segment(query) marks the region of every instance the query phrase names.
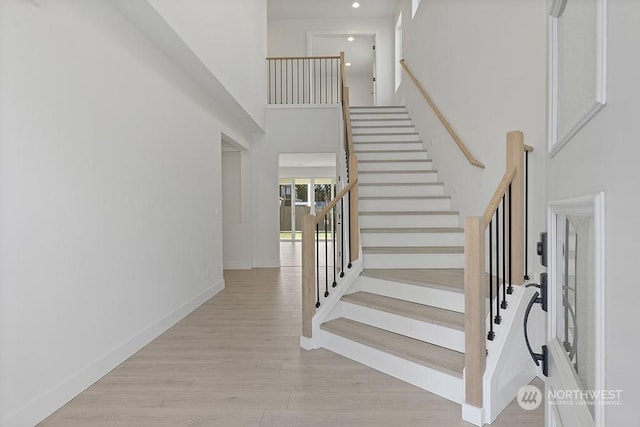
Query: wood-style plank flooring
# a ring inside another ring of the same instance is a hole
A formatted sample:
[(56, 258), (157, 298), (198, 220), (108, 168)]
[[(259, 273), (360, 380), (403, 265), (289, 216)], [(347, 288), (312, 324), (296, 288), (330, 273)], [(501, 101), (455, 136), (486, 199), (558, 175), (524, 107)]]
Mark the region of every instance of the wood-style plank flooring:
[[(300, 324), (300, 267), (292, 266), (278, 269), (261, 269), (225, 272), (226, 289), (151, 343), (43, 422), (41, 426), (266, 426), (471, 426), (460, 419), (460, 406), (362, 365), (322, 349), (308, 352), (299, 347)], [(543, 426), (543, 409), (524, 411), (513, 401), (496, 422), (494, 426)], [(295, 251), (289, 247), (292, 257), (282, 264), (294, 265)]]

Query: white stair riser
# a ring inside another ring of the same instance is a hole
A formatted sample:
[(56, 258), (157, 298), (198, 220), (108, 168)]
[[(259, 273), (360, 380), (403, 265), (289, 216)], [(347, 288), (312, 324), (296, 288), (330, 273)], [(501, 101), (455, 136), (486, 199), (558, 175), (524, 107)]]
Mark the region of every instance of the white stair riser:
[(360, 212), (380, 211), (392, 212), (393, 211), (412, 211), (416, 210), (427, 211), (444, 211), (450, 209), (451, 202), (449, 198), (424, 199), (414, 198), (407, 198), (403, 199), (359, 199), (359, 208)]
[(413, 228), (444, 227), (459, 227), (459, 219), (457, 214), (419, 215), (421, 214), (411, 215), (398, 215), (391, 213), (392, 214), (372, 215), (359, 215), (360, 228), (387, 228), (400, 225), (403, 227)]
[(413, 126), (404, 126), (400, 127), (398, 125), (394, 126), (390, 126), (382, 127), (378, 126), (362, 127), (352, 127), (353, 134), (366, 134), (389, 133), (415, 133), (416, 131)]
[(387, 185), (383, 186), (379, 185), (359, 185), (359, 196), (363, 197), (368, 196), (376, 196), (380, 197), (389, 196), (406, 196), (410, 197), (429, 196), (440, 196), (444, 194), (444, 185), (440, 184), (438, 185)]
[(372, 135), (364, 134), (365, 135), (353, 133), (353, 139), (354, 143), (363, 142), (374, 142), (378, 141), (385, 142), (408, 141), (420, 141), (420, 135), (416, 134), (398, 134), (394, 135), (388, 134), (370, 134)]
[(352, 129), (356, 129), (365, 127), (370, 126), (398, 126), (413, 125), (412, 120), (407, 118), (406, 119), (386, 120), (381, 118), (377, 120), (360, 120), (356, 119), (354, 120), (355, 115), (351, 120), (352, 125)]
[(464, 246), (464, 233), (430, 233), (426, 232), (410, 233), (396, 233), (392, 232), (380, 233), (361, 232), (362, 245), (366, 247), (385, 247), (389, 246), (393, 247), (414, 246)]
[[(390, 171), (403, 170), (407, 171), (416, 170), (433, 170), (433, 163), (430, 161), (411, 161), (409, 162), (359, 162), (359, 172), (372, 171)], [(359, 160), (362, 160), (359, 155)]]
[(323, 330), (321, 330), (323, 346), (327, 349), (387, 374), (423, 389), (431, 392), (457, 403), (461, 403), (463, 398), (463, 380), (453, 375), (446, 374), (442, 372), (398, 357), (347, 339)]
[(361, 291), (372, 293), (380, 295), (409, 301), (463, 313), (464, 311), (464, 294), (461, 292), (457, 292), (436, 287), (430, 287), (391, 281), (365, 276), (360, 276), (357, 280)]
[(377, 120), (394, 119), (409, 119), (409, 116), (407, 112), (382, 113), (361, 113), (351, 111), (351, 119)]
[(397, 107), (393, 106), (389, 107), (361, 107), (353, 106), (349, 109), (351, 113), (355, 114), (362, 113), (378, 113), (376, 114), (385, 113), (407, 113), (406, 108), (402, 107)]
[(418, 152), (412, 151), (407, 152), (399, 151), (394, 152), (392, 151), (370, 152), (362, 151), (364, 152), (357, 153), (358, 160), (426, 160), (428, 157), (426, 151), (422, 151)]
[(361, 173), (358, 178), (360, 183), (413, 183), (438, 182), (438, 174), (435, 172), (417, 172), (407, 173), (403, 172), (391, 173), (380, 173), (373, 172), (369, 173)]
[(356, 154), (360, 159), (360, 153), (368, 151), (387, 151), (418, 150), (422, 150), (422, 142), (378, 142), (376, 143), (359, 143), (355, 144), (355, 150)]
[(465, 340), (463, 331), (432, 323), (422, 321), (360, 305), (344, 301), (341, 301), (341, 305), (342, 317), (382, 329), (447, 348), (460, 352), (464, 352)]
[(386, 253), (384, 254), (363, 254), (364, 269), (386, 268), (401, 269), (440, 268), (464, 268), (464, 254), (406, 254), (402, 253), (400, 254)]

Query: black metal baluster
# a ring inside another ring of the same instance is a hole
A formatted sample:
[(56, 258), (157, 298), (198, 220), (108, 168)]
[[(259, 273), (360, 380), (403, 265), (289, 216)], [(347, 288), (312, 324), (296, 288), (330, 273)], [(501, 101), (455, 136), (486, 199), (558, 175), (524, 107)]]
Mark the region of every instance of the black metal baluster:
[(525, 254), (525, 270), (524, 280), (529, 280), (530, 278), (528, 274), (528, 198), (528, 183), (529, 167), (528, 163), (529, 157), (529, 152), (525, 150), (525, 214), (525, 234), (524, 238)]
[(267, 83), (267, 104), (271, 104), (271, 60), (267, 59)]
[(508, 194), (509, 216), (509, 228), (508, 226), (509, 234), (509, 239), (508, 237), (509, 245), (508, 261), (509, 267), (508, 269), (509, 273), (509, 282), (507, 290), (508, 295), (513, 293), (512, 280), (512, 220), (512, 204), (511, 191), (512, 185), (510, 182), (508, 189)]
[(289, 61), (287, 58), (285, 61), (285, 104), (289, 104), (289, 92), (288, 87), (289, 87), (288, 83), (289, 83), (288, 79), (289, 77), (288, 73), (289, 67)]
[(493, 243), (492, 239), (493, 231), (493, 218), (489, 224), (489, 304), (490, 314), (489, 331), (487, 337), (488, 340), (493, 340), (495, 336), (493, 329), (493, 291), (493, 261), (492, 257), (493, 253), (492, 245)]
[(319, 225), (320, 224), (316, 223), (316, 236), (315, 234), (316, 242), (316, 293), (317, 297), (316, 308), (320, 307), (320, 292), (319, 288), (320, 284), (320, 280), (319, 273), (320, 275), (319, 253)]
[[(351, 190), (350, 192), (349, 190), (348, 195), (349, 198), (347, 208), (348, 206), (348, 211), (347, 215), (349, 219), (348, 237), (349, 247), (349, 252), (352, 250), (351, 231), (352, 224), (350, 222), (350, 216), (351, 208), (350, 204), (351, 200)], [(349, 253), (349, 255), (347, 267), (348, 269), (352, 268), (351, 258)]]
[[(336, 226), (337, 228), (336, 219), (336, 205), (334, 205), (332, 209), (332, 237), (333, 271), (333, 280), (332, 287), (337, 287), (336, 272), (337, 257), (336, 246)], [(335, 192), (335, 185), (334, 187), (334, 194)]]
[(341, 255), (341, 271), (340, 275), (341, 279), (345, 275), (344, 270), (344, 264), (345, 266), (344, 257), (344, 196), (340, 201), (341, 209), (340, 222), (341, 228), (340, 226), (341, 232), (341, 251), (340, 249)]
[(506, 299), (506, 283), (507, 279), (506, 272), (506, 249), (507, 251), (506, 241), (506, 194), (504, 194), (502, 200), (502, 294), (502, 299), (501, 308), (506, 309), (508, 305)]
[(496, 275), (495, 280), (496, 302), (496, 315), (493, 321), (497, 324), (501, 324), (500, 307), (500, 263), (499, 252), (500, 246), (499, 233), (500, 217), (499, 213), (500, 209), (498, 204), (495, 215), (496, 223), (496, 236), (495, 234), (496, 242)]
[(280, 104), (282, 104), (283, 98), (282, 94), (283, 84), (283, 74), (282, 63), (282, 59), (279, 60), (280, 66), (280, 73), (279, 71), (280, 77)]
[(300, 61), (298, 58), (296, 61), (297, 79), (296, 77), (297, 89), (297, 103), (300, 104), (301, 83), (300, 78)]
[(328, 62), (326, 58), (324, 61), (325, 67), (325, 103), (328, 103), (328, 87), (329, 83), (328, 76), (328, 70), (327, 66)]
[(328, 236), (327, 231), (328, 233), (327, 223), (328, 215), (327, 213), (324, 217), (324, 230), (325, 252), (325, 298), (329, 296), (328, 286), (329, 286), (329, 274), (328, 267), (329, 269), (328, 256)]

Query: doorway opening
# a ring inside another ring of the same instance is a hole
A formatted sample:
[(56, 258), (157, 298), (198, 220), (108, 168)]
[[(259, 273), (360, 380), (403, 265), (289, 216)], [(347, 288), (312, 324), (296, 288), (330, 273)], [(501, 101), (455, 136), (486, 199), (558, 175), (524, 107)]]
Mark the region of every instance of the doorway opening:
[(312, 56), (328, 56), (335, 55), (341, 52), (345, 52), (345, 73), (347, 84), (350, 90), (350, 104), (356, 106), (364, 106), (377, 105), (377, 91), (376, 38), (374, 33), (326, 33), (308, 33), (308, 53)]

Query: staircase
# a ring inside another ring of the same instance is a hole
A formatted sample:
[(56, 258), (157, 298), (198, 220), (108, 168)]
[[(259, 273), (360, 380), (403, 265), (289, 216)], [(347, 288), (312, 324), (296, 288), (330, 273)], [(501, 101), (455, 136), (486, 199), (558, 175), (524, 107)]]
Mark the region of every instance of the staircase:
[(321, 326), (321, 343), (328, 349), (458, 403), (463, 402), (464, 332), (464, 234), (458, 213), (450, 210), (450, 198), (444, 195), (444, 184), (438, 181), (438, 175), (404, 107), (350, 107), (350, 113), (355, 149), (358, 156), (360, 225), (364, 270)]

